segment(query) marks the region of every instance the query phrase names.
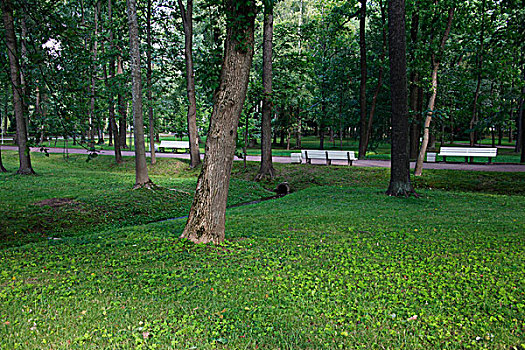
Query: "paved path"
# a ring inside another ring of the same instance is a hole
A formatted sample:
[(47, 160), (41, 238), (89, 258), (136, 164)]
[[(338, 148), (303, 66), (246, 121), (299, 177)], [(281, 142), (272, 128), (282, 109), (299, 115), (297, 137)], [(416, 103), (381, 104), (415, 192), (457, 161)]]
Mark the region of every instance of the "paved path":
[[(474, 164), (462, 163), (441, 163), (424, 163), (424, 169), (445, 169), (456, 170), (506, 172), (525, 172), (525, 164), (514, 164), (502, 163), (484, 164), (478, 163)], [(353, 166), (370, 167), (390, 167), (390, 160), (357, 160), (353, 162)], [(175, 153), (156, 153), (157, 158), (170, 158), (189, 159), (189, 154)], [(274, 156), (273, 161), (277, 163), (291, 163), (290, 157), (278, 156)], [(69, 154), (86, 154), (89, 152), (84, 149), (68, 149)], [(64, 148), (48, 148), (48, 153), (64, 153)], [(98, 152), (101, 155), (114, 156), (114, 150), (102, 150)], [(260, 161), (260, 156), (248, 156), (247, 161)], [(122, 156), (134, 156), (134, 151), (122, 151)], [(1, 146), (3, 149), (16, 151), (18, 147), (12, 146)], [(346, 165), (346, 161), (331, 161), (335, 165)], [(313, 164), (324, 164), (323, 160), (313, 160)], [(39, 152), (40, 148), (36, 147), (32, 147), (31, 152)], [(415, 168), (415, 163), (411, 161), (411, 168)], [(149, 157), (149, 151), (145, 154)], [(236, 157), (235, 160), (243, 160)]]

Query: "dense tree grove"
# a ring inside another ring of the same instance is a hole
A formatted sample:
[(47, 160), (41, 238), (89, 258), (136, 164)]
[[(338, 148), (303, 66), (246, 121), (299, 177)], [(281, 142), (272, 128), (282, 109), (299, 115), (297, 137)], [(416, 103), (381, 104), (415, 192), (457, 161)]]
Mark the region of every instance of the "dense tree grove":
[[(358, 141), (358, 155), (362, 160), (382, 142), (391, 143), (396, 150), (393, 160), (404, 147), (405, 135), (396, 128), (408, 129), (408, 157), (402, 156), (402, 164), (417, 158), (416, 175), (420, 175), (426, 151), (447, 143), (462, 142), (473, 146), (488, 138), (494, 146), (506, 140), (513, 143), (525, 163), (525, 120), (523, 104), (525, 87), (525, 4), (523, 0), (475, 1), (405, 0), (403, 37), (406, 42), (406, 67), (397, 72), (391, 71), (393, 61), (391, 44), (392, 5), (386, 0), (293, 0), (251, 2), (247, 0), (222, 1), (196, 0), (123, 0), (4, 0), (2, 4), (2, 69), (0, 73), (0, 130), (13, 136), (19, 148), (20, 174), (33, 174), (28, 148), (55, 136), (94, 151), (107, 140), (115, 149), (115, 162), (122, 162), (121, 149), (134, 147), (137, 157), (137, 186), (148, 183), (145, 154), (155, 163), (154, 143), (161, 133), (190, 139), (191, 168), (200, 165), (199, 140), (207, 135), (214, 116), (222, 115), (216, 105), (224, 77), (224, 66), (229, 30), (247, 17), (255, 17), (254, 43), (230, 37), (240, 51), (253, 52), (253, 62), (250, 66), (246, 98), (231, 127), (236, 148), (261, 143), (262, 163), (257, 179), (273, 175), (272, 147), (301, 148), (304, 135), (317, 137), (320, 149), (342, 148), (345, 139)], [(406, 76), (407, 83), (402, 95), (392, 89), (393, 76)], [(232, 5), (235, 10), (248, 4), (251, 11), (236, 17), (227, 11)], [(397, 116), (407, 106), (407, 123), (396, 124)], [(225, 104), (237, 112), (236, 100)], [(231, 84), (245, 84), (232, 79)]]
[[(320, 147), (339, 147), (343, 138), (361, 139), (360, 156), (373, 149), (378, 142), (390, 139), (390, 104), (388, 50), (385, 33), (388, 23), (385, 13), (386, 1), (341, 1), (283, 0), (274, 4), (258, 3), (254, 51), (254, 61), (242, 120), (246, 122), (247, 142), (261, 138), (262, 112), (271, 110), (271, 125), (274, 143), (288, 148), (301, 147), (301, 136), (316, 135), (320, 140)], [(15, 42), (10, 39), (10, 26), (6, 22), (2, 28), (2, 69), (0, 76), (3, 131), (14, 133), (17, 127), (16, 114), (21, 112), (26, 123), (28, 144), (35, 145), (48, 137), (61, 136), (89, 147), (102, 142), (105, 135), (120, 135), (119, 147), (129, 147), (125, 134), (131, 132), (131, 68), (126, 0), (72, 0), (56, 2), (41, 0), (13, 0), (3, 2), (4, 23), (12, 7)], [(508, 138), (521, 150), (523, 89), (524, 3), (518, 0), (486, 1), (453, 1), (408, 0), (406, 5), (407, 68), (411, 135), (410, 157), (414, 160), (419, 152), (419, 141), (425, 130), (429, 131), (428, 147), (432, 148), (436, 140), (446, 143), (462, 139), (476, 145), (482, 138), (492, 137), (497, 144)], [(147, 133), (171, 133), (181, 137), (188, 137), (188, 118), (194, 119), (199, 138), (206, 135), (215, 91), (219, 84), (219, 73), (226, 30), (224, 6), (215, 2), (200, 0), (186, 4), (169, 0), (153, 0), (137, 2), (138, 23), (147, 111), (151, 111), (151, 118), (144, 118)], [(263, 89), (263, 23), (271, 7), (273, 14), (272, 90)], [(11, 77), (12, 69), (19, 69), (20, 85)], [(12, 96), (14, 91), (22, 102), (20, 109)], [(9, 54), (19, 62), (18, 68), (11, 63)], [(424, 118), (432, 114), (432, 121), (427, 127)], [(450, 11), (455, 11), (448, 29)], [(24, 134), (16, 138), (24, 143)], [(442, 40), (446, 31), (449, 40)], [(151, 72), (146, 63), (151, 61)]]

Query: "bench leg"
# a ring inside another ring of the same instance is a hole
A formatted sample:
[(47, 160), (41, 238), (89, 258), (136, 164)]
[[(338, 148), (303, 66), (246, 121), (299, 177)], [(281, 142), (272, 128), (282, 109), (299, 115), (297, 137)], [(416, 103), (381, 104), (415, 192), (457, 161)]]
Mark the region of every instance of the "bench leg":
[(442, 156), (443, 158), (443, 162), (447, 163), (446, 162), (446, 156)]
[(331, 160), (329, 159), (327, 159), (326, 162), (327, 165), (331, 165)]

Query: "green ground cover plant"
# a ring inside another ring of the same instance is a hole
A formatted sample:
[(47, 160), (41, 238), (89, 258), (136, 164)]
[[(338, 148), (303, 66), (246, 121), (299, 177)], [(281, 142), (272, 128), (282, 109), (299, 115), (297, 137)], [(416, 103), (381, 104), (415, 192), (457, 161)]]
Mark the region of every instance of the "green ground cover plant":
[[(0, 227), (33, 220), (35, 201), (73, 197), (91, 219), (82, 227), (82, 217), (60, 215), (51, 227), (15, 244), (21, 237), (11, 237), (0, 250), (0, 348), (11, 349), (139, 348), (144, 349), (285, 349), (391, 348), (503, 349), (525, 347), (525, 178), (524, 174), (430, 171), (415, 181), (420, 198), (399, 199), (383, 195), (388, 181), (388, 169), (276, 164), (278, 178), (260, 185), (252, 182), (258, 166), (249, 162), (246, 171), (239, 162), (235, 165), (230, 204), (236, 204), (266, 197), (277, 182), (288, 181), (295, 192), (285, 197), (227, 210), (227, 241), (221, 246), (194, 245), (178, 239), (186, 220), (162, 220), (183, 216), (188, 211), (197, 171), (188, 171), (186, 162), (165, 158), (149, 170), (155, 183), (163, 187), (156, 191), (132, 191), (133, 162), (115, 166), (111, 157), (98, 157), (86, 164), (84, 155), (67, 160), (58, 155), (33, 157), (39, 176), (27, 177), (0, 174)], [(16, 169), (15, 153), (2, 152), (8, 169)], [(41, 211), (56, 210), (46, 218), (51, 220), (63, 207), (35, 206)], [(100, 208), (108, 208), (108, 218), (98, 220)], [(14, 209), (22, 219), (3, 219)], [(71, 228), (53, 229), (69, 218)]]

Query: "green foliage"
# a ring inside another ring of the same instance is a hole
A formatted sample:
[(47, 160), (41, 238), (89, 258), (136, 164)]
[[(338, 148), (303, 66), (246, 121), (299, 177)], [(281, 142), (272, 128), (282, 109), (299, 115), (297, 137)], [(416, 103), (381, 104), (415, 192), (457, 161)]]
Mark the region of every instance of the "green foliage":
[[(418, 188), (421, 198), (398, 199), (383, 195), (386, 174), (384, 169), (282, 165), (278, 171), (299, 188), (300, 172), (316, 181), (283, 198), (227, 210), (227, 241), (219, 246), (194, 245), (178, 238), (184, 226), (184, 219), (134, 226), (131, 221), (64, 235), (49, 232), (51, 239), (1, 250), (0, 277), (0, 335), (5, 348), (194, 348), (211, 349), (222, 348), (361, 348), (376, 347), (395, 348), (502, 349), (523, 344), (525, 305), (524, 217), (523, 175), (511, 179), (523, 194), (511, 196), (476, 192), (466, 193)], [(46, 175), (26, 178), (1, 175), (1, 202), (22, 209), (35, 200), (65, 194), (67, 186), (79, 193), (78, 199), (98, 196), (97, 203), (118, 212), (140, 207), (131, 201), (149, 200), (151, 221), (161, 219), (163, 210), (177, 215), (170, 202), (179, 202), (194, 182), (195, 173), (187, 173), (186, 165), (176, 160), (160, 160), (159, 166), (151, 168), (156, 183), (177, 188), (179, 192), (165, 196), (142, 190), (135, 194), (123, 194), (133, 181), (130, 161), (118, 168), (100, 157), (88, 163), (74, 159), (76, 171), (68, 170), (70, 164), (51, 154), (50, 160), (42, 156), (34, 159)], [(253, 182), (236, 180), (231, 184), (236, 200), (255, 198), (260, 188)], [(434, 172), (432, 178), (466, 184), (474, 174)], [(503, 189), (504, 175), (497, 174), (483, 189)], [(8, 197), (5, 187), (26, 191), (28, 197)], [(8, 167), (16, 166), (14, 153), (7, 152)], [(106, 167), (106, 182), (97, 186)]]

